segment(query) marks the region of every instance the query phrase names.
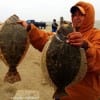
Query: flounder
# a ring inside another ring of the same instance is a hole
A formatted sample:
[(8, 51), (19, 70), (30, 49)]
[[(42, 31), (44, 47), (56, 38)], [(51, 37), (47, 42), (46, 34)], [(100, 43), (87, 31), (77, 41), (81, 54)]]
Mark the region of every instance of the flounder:
[(13, 83), (21, 80), (19, 73), (18, 73), (16, 68), (21, 61), (25, 55), (28, 49), (29, 45), (29, 41), (27, 32), (25, 28), (16, 22), (19, 21), (19, 17), (15, 15), (13, 15), (6, 20), (1, 28), (0, 33), (0, 48), (2, 56), (2, 59), (7, 66), (9, 66), (9, 69), (6, 75), (4, 80), (10, 83)]
[(82, 80), (84, 77), (87, 71), (87, 64), (86, 57), (84, 49), (80, 47), (76, 47), (71, 45), (68, 43), (66, 43), (66, 38), (69, 33), (73, 32), (73, 29), (71, 24), (63, 24), (58, 30), (56, 34), (52, 36), (46, 44), (42, 52), (41, 62), (41, 66), (44, 74), (47, 81), (53, 85), (55, 89), (55, 94), (54, 92), (53, 98), (59, 99), (61, 96), (69, 95), (65, 92), (65, 87), (66, 87), (70, 85), (75, 84)]

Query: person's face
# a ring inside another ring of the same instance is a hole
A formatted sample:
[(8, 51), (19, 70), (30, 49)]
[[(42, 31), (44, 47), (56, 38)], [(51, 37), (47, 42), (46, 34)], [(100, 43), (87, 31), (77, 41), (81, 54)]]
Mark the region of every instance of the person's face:
[(83, 15), (78, 9), (76, 12), (72, 14), (72, 21), (74, 28), (79, 29), (82, 25), (84, 21), (85, 17), (85, 15)]

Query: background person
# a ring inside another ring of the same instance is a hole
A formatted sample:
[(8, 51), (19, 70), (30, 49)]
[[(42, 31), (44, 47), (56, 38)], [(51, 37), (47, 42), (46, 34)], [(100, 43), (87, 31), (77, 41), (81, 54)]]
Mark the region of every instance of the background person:
[(56, 32), (57, 31), (58, 25), (55, 18), (54, 20), (53, 18), (52, 28), (52, 32)]

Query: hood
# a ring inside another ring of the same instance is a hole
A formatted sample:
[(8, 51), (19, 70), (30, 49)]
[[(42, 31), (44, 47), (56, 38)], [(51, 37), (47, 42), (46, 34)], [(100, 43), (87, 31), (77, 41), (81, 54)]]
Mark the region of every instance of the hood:
[(85, 32), (90, 30), (94, 27), (95, 13), (94, 8), (91, 4), (87, 2), (81, 2), (83, 1), (79, 2), (74, 6), (82, 6), (80, 7), (84, 8), (86, 14), (85, 17), (83, 24), (79, 31), (81, 32)]

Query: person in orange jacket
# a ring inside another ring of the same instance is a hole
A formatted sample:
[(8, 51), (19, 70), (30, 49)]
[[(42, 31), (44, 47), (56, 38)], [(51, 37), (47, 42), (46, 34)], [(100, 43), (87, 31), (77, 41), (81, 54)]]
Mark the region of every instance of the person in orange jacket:
[[(87, 72), (84, 78), (78, 83), (65, 88), (65, 89), (68, 94), (68, 96), (61, 97), (60, 100), (100, 100), (100, 30), (94, 28), (95, 17), (95, 13), (93, 5), (87, 2), (83, 2), (81, 1), (77, 3), (70, 9), (72, 20), (74, 30), (75, 31), (69, 34), (69, 39), (68, 43), (72, 45), (82, 47), (85, 49), (87, 60), (88, 67)], [(52, 35), (53, 33), (43, 31), (39, 29), (33, 25), (28, 25), (24, 22), (21, 24), (24, 25), (29, 31), (29, 35), (31, 44), (37, 49), (41, 51), (46, 43), (49, 39), (49, 35)]]

